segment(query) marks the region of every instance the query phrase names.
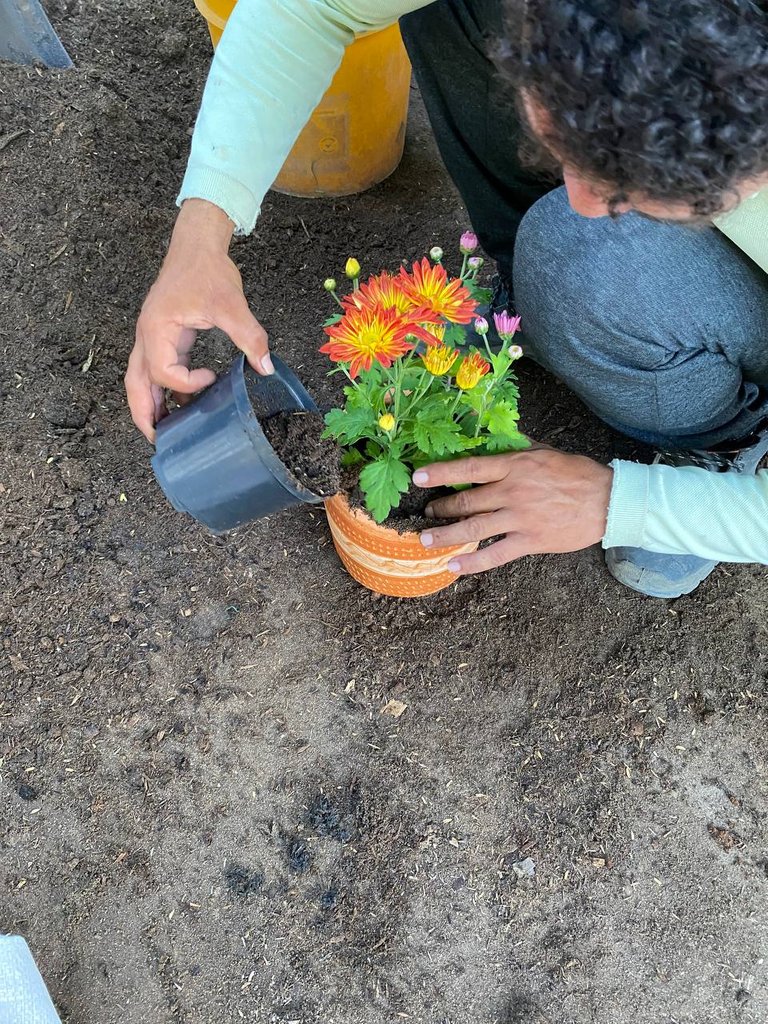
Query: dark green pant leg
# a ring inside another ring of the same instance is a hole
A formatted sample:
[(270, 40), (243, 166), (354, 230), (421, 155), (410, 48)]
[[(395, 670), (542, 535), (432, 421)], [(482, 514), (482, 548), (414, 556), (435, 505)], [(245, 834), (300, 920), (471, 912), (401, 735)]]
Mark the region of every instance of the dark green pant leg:
[(468, 210), (471, 221), (485, 251), (497, 261), (501, 275), (511, 281), (514, 240), (523, 214), (553, 186), (551, 182), (521, 166), (518, 153), (521, 130), (513, 102), (488, 56), (489, 44), (503, 33), (502, 0), (440, 0), (401, 18), (400, 26), (443, 161)]

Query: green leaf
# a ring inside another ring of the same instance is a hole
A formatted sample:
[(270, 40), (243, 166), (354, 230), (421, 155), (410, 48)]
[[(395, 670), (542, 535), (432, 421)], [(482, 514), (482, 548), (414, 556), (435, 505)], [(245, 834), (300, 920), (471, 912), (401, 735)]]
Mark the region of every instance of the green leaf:
[(490, 454), (498, 454), (507, 452), (524, 450), (530, 447), (530, 440), (523, 434), (518, 431), (506, 436), (500, 435), (489, 435), (484, 438), (485, 446), (486, 451)]
[(479, 414), (486, 404), (488, 377), (482, 379), (476, 387), (470, 390), (463, 392), (460, 401), (460, 408), (468, 408)]
[(516, 406), (517, 399), (519, 398), (519, 390), (513, 379), (507, 379), (504, 383), (497, 386), (494, 391), (495, 397), (499, 400), (506, 402), (511, 405)]
[(473, 329), (471, 325), (449, 324), (446, 329), (444, 339), (444, 343), (449, 347), (461, 347), (466, 345), (468, 340), (468, 333), (474, 335)]
[(401, 494), (407, 492), (410, 486), (410, 474), (407, 467), (402, 462), (389, 456), (385, 456), (366, 466), (361, 472), (359, 482), (366, 499), (366, 506), (377, 523), (384, 522), (392, 508), (399, 504)]
[(450, 421), (455, 393), (448, 392), (439, 386), (437, 390), (422, 397), (415, 412), (415, 418), (416, 422), (435, 421)]
[(423, 387), (426, 376), (429, 372), (419, 363), (410, 367), (403, 373), (401, 385), (401, 392), (414, 391)]
[(519, 414), (515, 406), (502, 401), (494, 404), (488, 412), (485, 425), (492, 435), (508, 437), (518, 434), (517, 426)]
[(425, 455), (439, 457), (446, 454), (460, 452), (463, 448), (459, 425), (451, 419), (434, 420), (420, 417), (414, 426), (414, 439), (419, 448)]
[(343, 453), (340, 460), (341, 466), (345, 468), (352, 468), (362, 464), (365, 460), (361, 452), (355, 448), (350, 448)]
[(421, 451), (417, 451), (412, 455), (408, 455), (408, 461), (411, 466), (415, 470), (434, 462), (449, 461), (455, 459), (457, 454), (462, 454), (466, 452), (483, 446), (488, 438), (481, 437), (474, 437), (463, 434), (456, 435), (461, 446), (460, 452), (451, 452), (439, 457), (432, 454), (426, 454)]
[(476, 281), (469, 279), (464, 282), (472, 298), (481, 306), (490, 304), (492, 297), (492, 289), (479, 285)]
[(344, 445), (349, 445), (373, 433), (376, 427), (376, 418), (372, 409), (368, 406), (359, 408), (335, 409), (327, 413), (325, 417), (326, 429), (322, 436), (326, 438), (332, 438)]
[(327, 320), (323, 322), (322, 326), (327, 327), (332, 326), (341, 321), (343, 317), (343, 313), (337, 313), (330, 316)]
[(490, 358), (494, 376), (498, 381), (505, 376), (512, 362), (512, 360), (506, 350), (496, 353), (491, 353)]

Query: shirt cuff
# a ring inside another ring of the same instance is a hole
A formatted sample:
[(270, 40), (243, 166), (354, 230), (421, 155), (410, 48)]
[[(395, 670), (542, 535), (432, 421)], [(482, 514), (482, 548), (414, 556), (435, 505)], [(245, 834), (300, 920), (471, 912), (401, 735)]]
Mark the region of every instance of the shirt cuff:
[(609, 464), (613, 471), (613, 479), (607, 519), (606, 531), (602, 541), (603, 548), (623, 546), (634, 547), (642, 547), (646, 529), (650, 483), (650, 469), (648, 465), (618, 460), (614, 460)]
[(190, 163), (187, 168), (176, 203), (180, 207), (184, 200), (192, 198), (203, 199), (222, 209), (235, 224), (235, 235), (249, 234), (253, 230), (261, 207), (252, 192), (236, 179), (214, 169)]

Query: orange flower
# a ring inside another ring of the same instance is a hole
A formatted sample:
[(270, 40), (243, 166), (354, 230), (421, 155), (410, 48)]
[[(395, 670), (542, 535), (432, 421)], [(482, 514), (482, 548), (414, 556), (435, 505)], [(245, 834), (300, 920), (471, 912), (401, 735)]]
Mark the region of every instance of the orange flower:
[(367, 281), (361, 284), (359, 290), (350, 294), (347, 298), (359, 306), (366, 305), (383, 309), (395, 308), (399, 312), (403, 313), (412, 308), (412, 301), (404, 294), (398, 278), (385, 271), (378, 275), (370, 277)]
[(460, 280), (449, 281), (445, 268), (440, 264), (432, 265), (426, 257), (414, 264), (411, 274), (402, 267), (398, 278), (401, 289), (411, 301), (414, 319), (424, 322), (429, 313), (438, 315), (453, 323), (469, 323), (476, 309), (476, 303)]
[(428, 349), (421, 357), (425, 368), (435, 377), (441, 376), (445, 374), (449, 371), (456, 359), (458, 351), (442, 344)]
[(466, 356), (462, 362), (456, 375), (456, 384), (463, 390), (469, 390), (475, 387), (483, 376), (485, 376), (490, 370), (490, 364), (483, 359), (479, 353), (475, 352), (470, 355)]
[(349, 372), (352, 377), (356, 377), (362, 369), (370, 369), (374, 360), (387, 369), (394, 360), (411, 350), (414, 345), (407, 340), (408, 335), (414, 333), (415, 326), (395, 309), (381, 309), (349, 304), (341, 321), (324, 329), (331, 340), (319, 349), (335, 362), (350, 363)]
[(427, 344), (432, 345), (443, 345), (446, 331), (446, 325), (438, 323), (434, 324), (430, 323), (425, 323), (424, 328), (427, 334), (430, 335), (431, 340), (427, 340)]

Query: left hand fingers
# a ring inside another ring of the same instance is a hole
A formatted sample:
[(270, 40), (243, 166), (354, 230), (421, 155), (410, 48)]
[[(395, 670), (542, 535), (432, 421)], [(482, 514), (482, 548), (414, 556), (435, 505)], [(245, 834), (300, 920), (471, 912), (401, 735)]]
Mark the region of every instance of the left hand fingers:
[(494, 512), (504, 507), (506, 503), (505, 498), (499, 487), (492, 484), (488, 484), (464, 490), (439, 498), (430, 501), (425, 513), (428, 518), (445, 519), (461, 518), (478, 514)]
[(485, 548), (469, 554), (456, 557), (449, 562), (447, 568), (458, 575), (465, 575), (483, 572), (503, 565), (531, 553), (521, 534), (509, 534), (504, 538)]
[(429, 529), (421, 533), (420, 538), (423, 545), (428, 548), (438, 548), (484, 540), (507, 533), (512, 527), (512, 516), (509, 510), (505, 510), (488, 514), (474, 515), (462, 521), (448, 526)]
[(416, 471), (413, 475), (413, 483), (420, 487), (434, 487), (451, 485), (492, 483), (503, 479), (509, 471), (509, 454), (498, 456), (485, 456), (462, 458), (454, 461), (432, 464)]

